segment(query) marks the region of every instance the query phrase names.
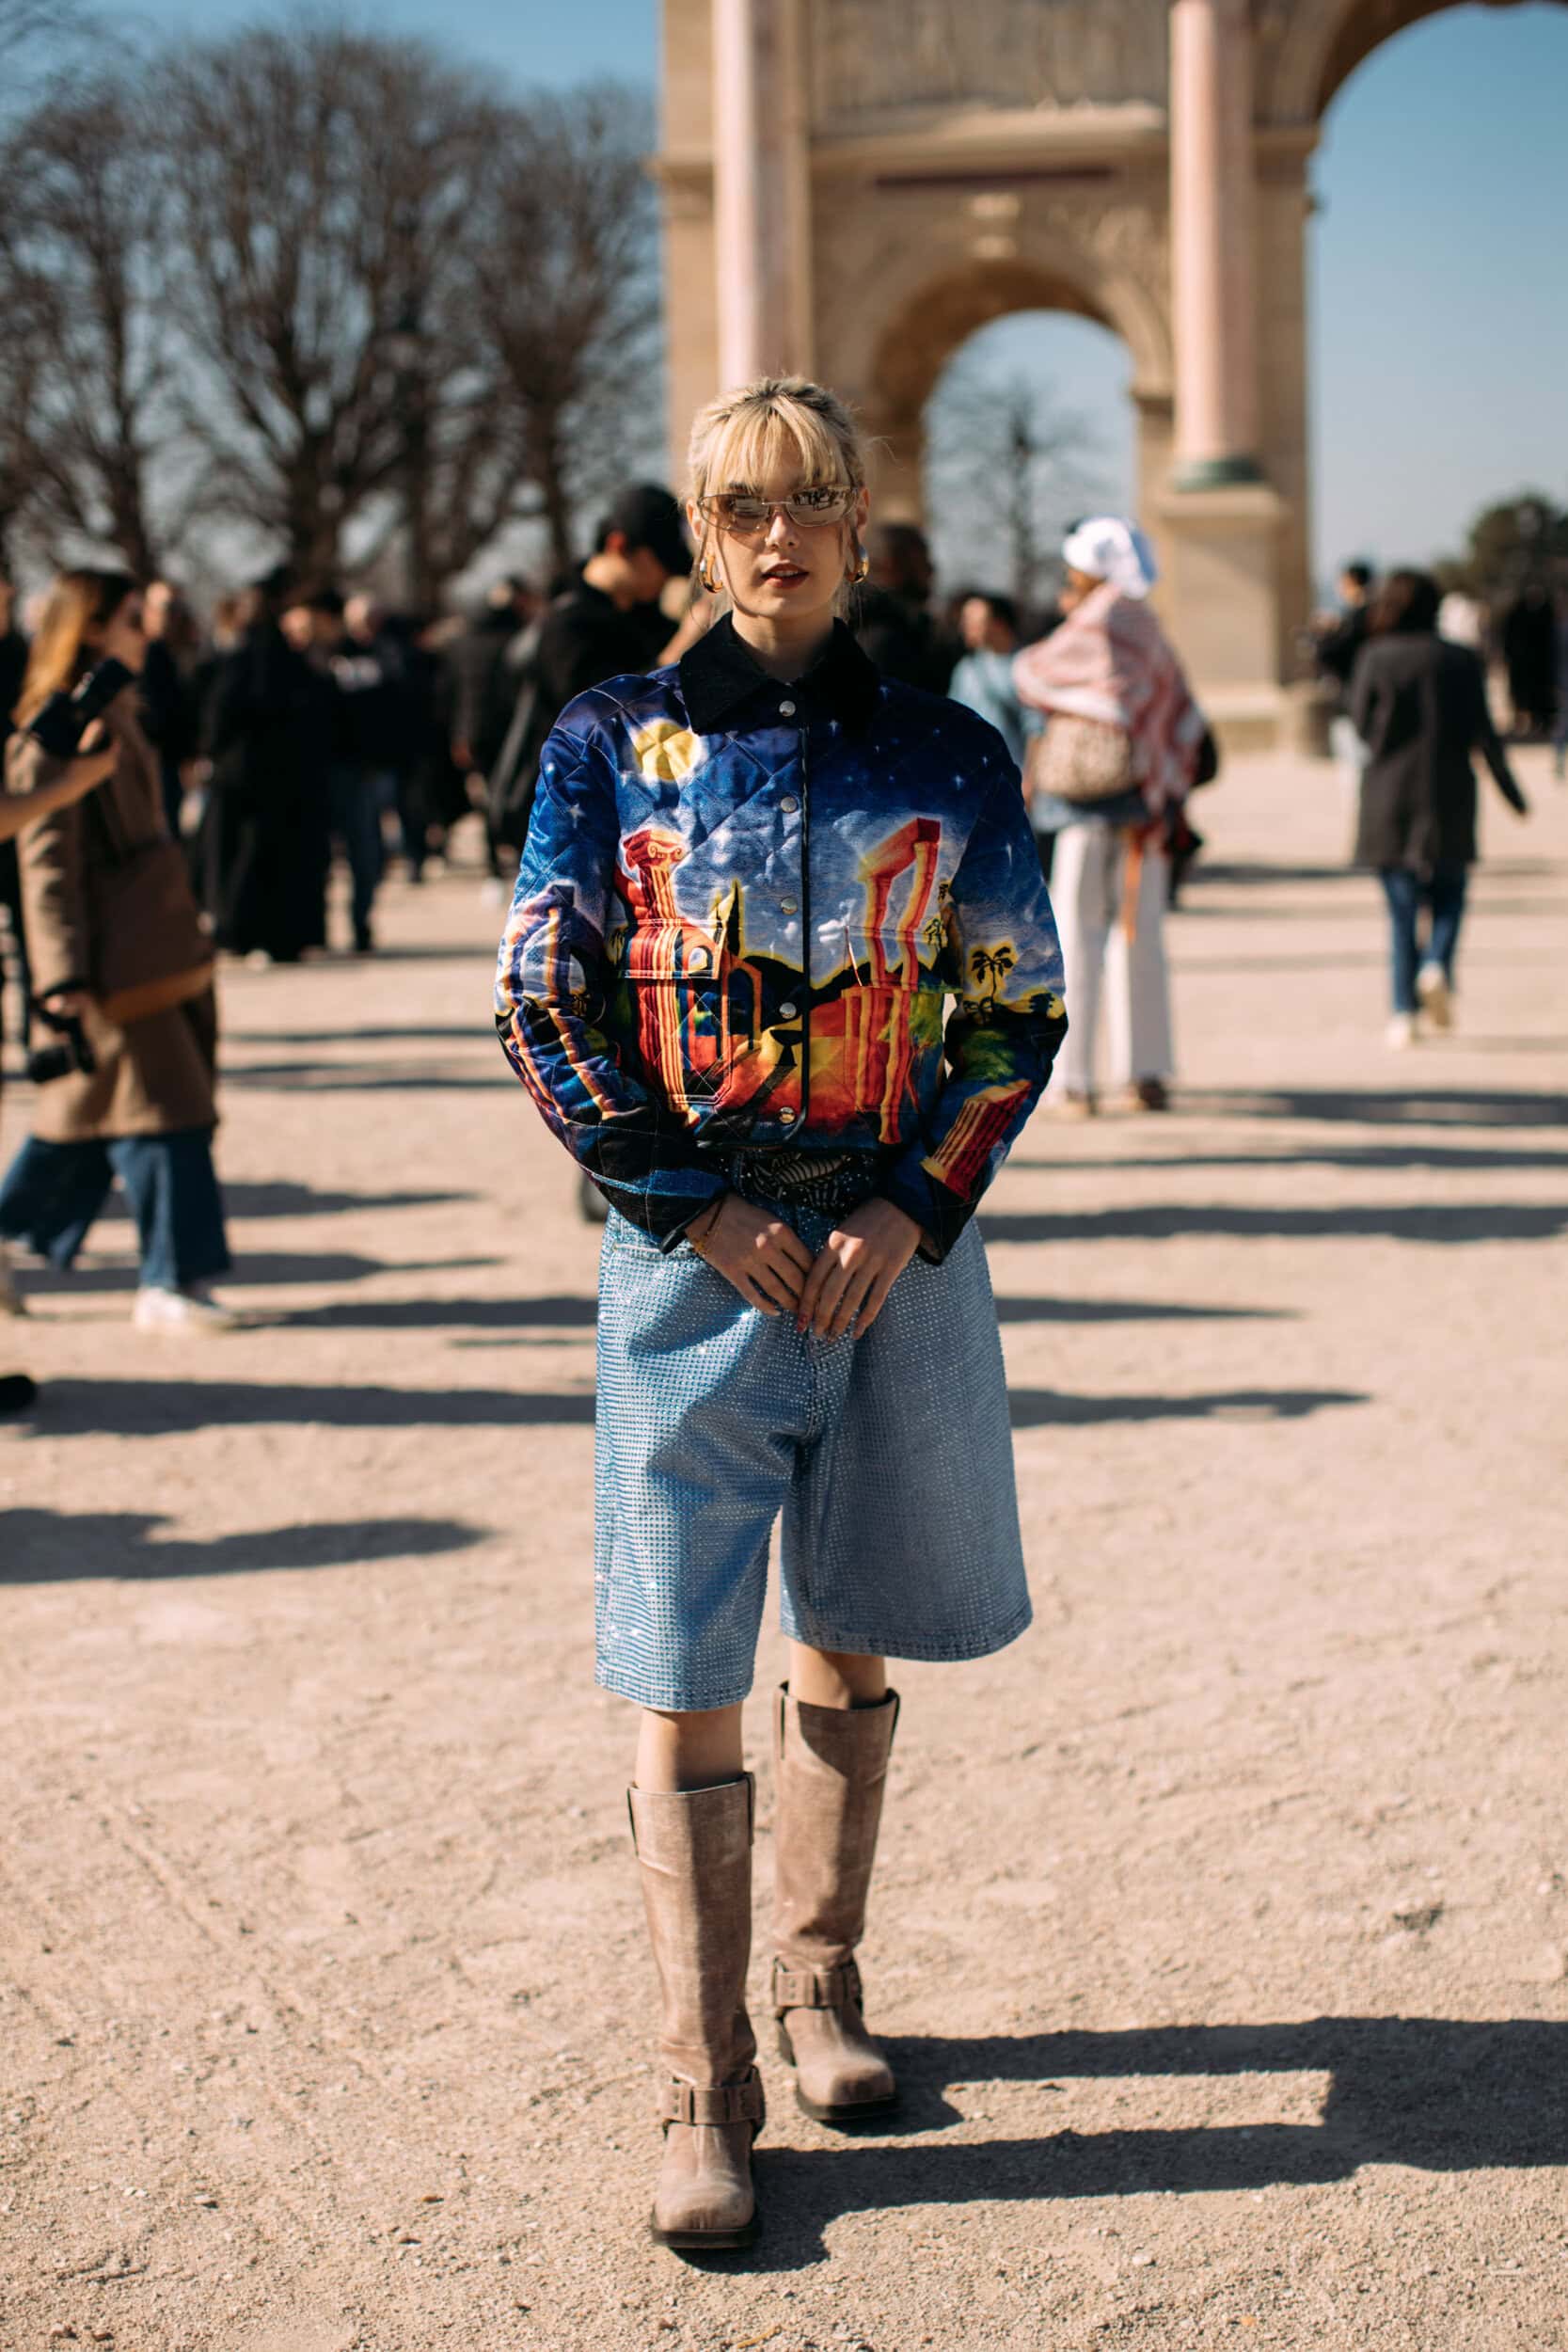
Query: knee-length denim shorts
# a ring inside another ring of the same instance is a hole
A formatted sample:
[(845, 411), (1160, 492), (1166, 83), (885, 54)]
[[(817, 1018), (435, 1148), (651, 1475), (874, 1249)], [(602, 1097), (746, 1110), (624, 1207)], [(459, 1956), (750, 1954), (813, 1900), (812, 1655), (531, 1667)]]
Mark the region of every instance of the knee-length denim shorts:
[[(736, 1704), (752, 1688), (772, 1527), (782, 1513), (781, 1621), (784, 1633), (819, 1649), (923, 1661), (974, 1660), (1007, 1645), (1030, 1622), (1001, 1344), (982, 1241), (971, 1223), (940, 1266), (917, 1256), (900, 1276), (871, 1331), (828, 1343), (752, 1307), (687, 1243), (666, 1257), (633, 1225), (611, 1213), (601, 1255), (595, 1479), (596, 1680), (648, 1708), (685, 1712)], [(792, 1209), (788, 1220), (815, 1250), (834, 1220)]]

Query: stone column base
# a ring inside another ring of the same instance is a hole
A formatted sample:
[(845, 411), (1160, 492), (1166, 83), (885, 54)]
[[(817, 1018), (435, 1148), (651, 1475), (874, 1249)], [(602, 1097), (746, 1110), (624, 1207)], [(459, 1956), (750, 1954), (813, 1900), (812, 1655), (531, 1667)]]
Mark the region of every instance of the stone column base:
[(1280, 675), (1277, 540), (1287, 511), (1279, 495), (1264, 483), (1235, 483), (1200, 488), (1169, 488), (1157, 503), (1167, 568), (1160, 600), (1197, 697), (1223, 744), (1233, 751), (1272, 747), (1281, 739), (1287, 711)]

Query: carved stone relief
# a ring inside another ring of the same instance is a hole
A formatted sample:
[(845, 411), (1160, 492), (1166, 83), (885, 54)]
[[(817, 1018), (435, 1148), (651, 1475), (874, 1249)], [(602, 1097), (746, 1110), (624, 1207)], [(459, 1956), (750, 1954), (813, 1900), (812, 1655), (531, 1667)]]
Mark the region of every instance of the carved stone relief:
[(1141, 100), (1164, 105), (1167, 90), (1169, 0), (812, 0), (811, 39), (814, 123), (819, 128), (844, 129), (857, 117), (899, 109), (957, 103), (994, 108), (1065, 107)]

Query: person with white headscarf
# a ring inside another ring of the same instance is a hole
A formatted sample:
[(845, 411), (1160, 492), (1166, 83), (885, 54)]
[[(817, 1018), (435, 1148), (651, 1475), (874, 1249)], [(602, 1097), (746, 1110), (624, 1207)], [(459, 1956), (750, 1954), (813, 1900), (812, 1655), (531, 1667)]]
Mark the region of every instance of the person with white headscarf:
[(1157, 578), (1156, 557), (1143, 531), (1127, 518), (1105, 516), (1080, 523), (1065, 541), (1064, 623), (1052, 636), (1018, 655), (1013, 675), (1021, 702), (1045, 714), (1045, 732), (1031, 749), (1029, 776), (1035, 828), (1058, 834), (1053, 885), (1071, 1018), (1062, 1061), (1065, 1105), (1082, 1117), (1094, 1112), (1096, 1043), (1101, 997), (1107, 996), (1112, 1072), (1129, 1108), (1164, 1111), (1174, 1062), (1164, 923), (1169, 887), (1169, 840), (1205, 743), (1206, 728), (1174, 652), (1147, 603)]

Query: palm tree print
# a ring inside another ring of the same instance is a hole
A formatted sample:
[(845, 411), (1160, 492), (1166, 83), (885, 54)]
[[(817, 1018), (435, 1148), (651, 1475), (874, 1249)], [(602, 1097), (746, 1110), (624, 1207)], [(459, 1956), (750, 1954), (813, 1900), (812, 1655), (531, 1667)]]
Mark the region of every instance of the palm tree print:
[(993, 950), (977, 947), (973, 950), (970, 959), (970, 974), (976, 982), (990, 981), (986, 1001), (995, 1002), (1003, 979), (1015, 966), (1017, 959), (1012, 946), (1005, 945)]

